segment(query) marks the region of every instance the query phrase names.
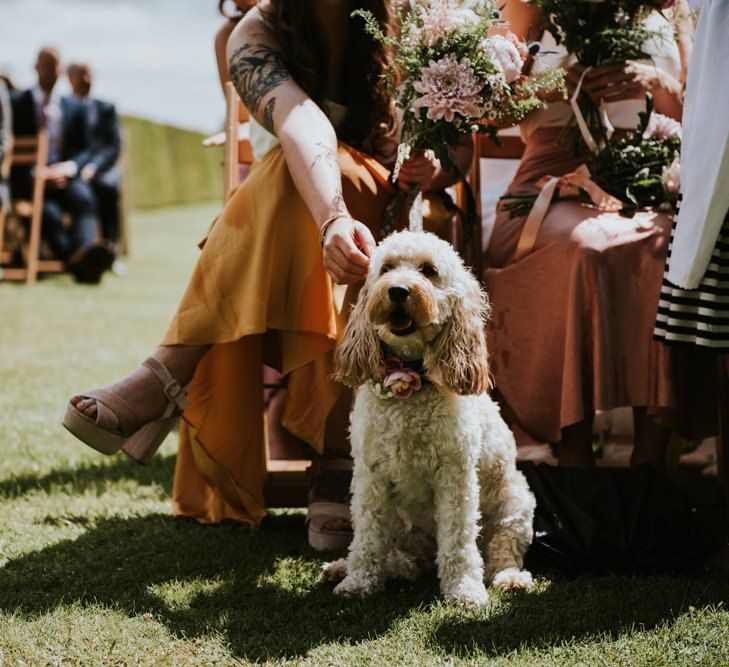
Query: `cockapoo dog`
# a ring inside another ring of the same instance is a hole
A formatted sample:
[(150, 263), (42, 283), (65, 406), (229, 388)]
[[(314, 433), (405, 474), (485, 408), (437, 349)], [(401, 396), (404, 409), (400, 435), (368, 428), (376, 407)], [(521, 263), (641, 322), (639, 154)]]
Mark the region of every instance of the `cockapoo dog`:
[(349, 319), (335, 357), (336, 377), (349, 387), (358, 387), (350, 426), (354, 461), (352, 512), (354, 536), (347, 558), (324, 565), (323, 578), (342, 581), (334, 589), (338, 595), (365, 596), (382, 589), (387, 578), (415, 579), (435, 563), (444, 597), (470, 605), (488, 604), (485, 580), (498, 589), (529, 587), (532, 575), (522, 569), (524, 554), (531, 541), (535, 501), (522, 474), (515, 469), (515, 440), (487, 392), (489, 375), (484, 327), (488, 311), (487, 300), (475, 279), (449, 244), (430, 233), (398, 232), (386, 238), (375, 251), (365, 283)]

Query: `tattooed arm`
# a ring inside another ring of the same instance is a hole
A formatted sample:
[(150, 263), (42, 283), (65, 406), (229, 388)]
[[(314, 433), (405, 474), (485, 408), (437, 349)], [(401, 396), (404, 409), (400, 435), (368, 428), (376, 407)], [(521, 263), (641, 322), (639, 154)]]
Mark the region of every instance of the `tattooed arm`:
[(236, 27), (227, 45), (231, 78), (244, 104), (257, 121), (278, 137), (293, 181), (319, 227), (330, 220), (325, 231), (324, 266), (336, 282), (347, 284), (362, 279), (366, 273), (375, 243), (368, 227), (350, 217), (342, 195), (341, 174), (337, 157), (337, 138), (329, 119), (295, 82), (281, 61), (276, 44), (269, 33), (259, 9), (253, 9)]

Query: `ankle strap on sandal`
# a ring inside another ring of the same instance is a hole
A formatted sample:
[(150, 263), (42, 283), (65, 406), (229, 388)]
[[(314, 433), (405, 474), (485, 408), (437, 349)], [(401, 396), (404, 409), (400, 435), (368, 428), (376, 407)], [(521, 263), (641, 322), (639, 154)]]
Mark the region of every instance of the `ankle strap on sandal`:
[(181, 410), (185, 409), (189, 403), (187, 396), (187, 388), (182, 386), (170, 373), (168, 369), (160, 361), (153, 357), (150, 357), (142, 363), (147, 368), (155, 374), (162, 385), (164, 394), (171, 406), (175, 406)]

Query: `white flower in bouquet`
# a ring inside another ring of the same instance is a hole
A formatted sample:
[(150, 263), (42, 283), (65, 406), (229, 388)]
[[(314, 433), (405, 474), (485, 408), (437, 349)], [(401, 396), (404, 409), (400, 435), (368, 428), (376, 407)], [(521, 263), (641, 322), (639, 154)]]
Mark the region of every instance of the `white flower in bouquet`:
[(666, 191), (671, 194), (676, 196), (679, 194), (681, 185), (680, 176), (680, 157), (677, 155), (671, 164), (663, 168), (662, 182)]
[(413, 83), (413, 88), (422, 95), (413, 101), (413, 110), (427, 109), (427, 119), (434, 121), (444, 119), (448, 122), (453, 122), (456, 114), (469, 118), (478, 117), (482, 111), (481, 107), (483, 100), (480, 94), (483, 84), (474, 71), (468, 58), (464, 58), (459, 61), (452, 53), (437, 61), (430, 61), (429, 66), (421, 69), (419, 80)]
[(671, 118), (661, 114), (652, 113), (648, 125), (644, 133), (644, 138), (653, 138), (661, 140), (681, 137), (682, 129), (681, 123)]
[(507, 84), (511, 84), (521, 76), (524, 66), (524, 60), (526, 56), (522, 53), (513, 40), (501, 35), (496, 35), (486, 39), (482, 43), (482, 47), (490, 56), (493, 60), (494, 64), (500, 68)]
[(420, 38), (428, 46), (434, 46), (438, 40), (445, 37), (454, 31), (464, 28), (470, 25), (477, 25), (480, 19), (476, 12), (456, 0), (431, 0), (428, 6), (421, 6), (420, 10), (422, 22), (420, 28)]

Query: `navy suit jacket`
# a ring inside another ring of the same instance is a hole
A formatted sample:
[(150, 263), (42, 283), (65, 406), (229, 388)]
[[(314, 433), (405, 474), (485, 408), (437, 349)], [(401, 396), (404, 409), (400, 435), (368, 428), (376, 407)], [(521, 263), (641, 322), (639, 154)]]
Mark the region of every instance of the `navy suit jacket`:
[[(92, 154), (92, 142), (87, 113), (83, 104), (70, 98), (61, 98), (62, 122), (61, 161), (74, 161), (80, 169), (90, 161)], [(34, 136), (40, 130), (32, 90), (14, 92), (11, 96), (13, 124), (13, 133), (18, 136)], [(11, 176), (11, 186), (15, 197), (29, 197), (32, 191), (31, 167), (14, 167)]]
[(91, 136), (92, 148), (89, 161), (97, 166), (97, 178), (101, 177), (108, 171), (113, 168), (119, 158), (121, 147), (121, 135), (119, 121), (115, 106), (110, 103), (95, 99), (90, 102), (91, 108), (88, 113)]

